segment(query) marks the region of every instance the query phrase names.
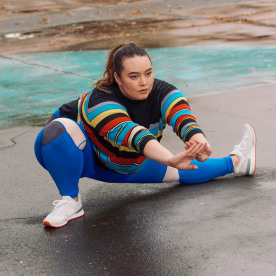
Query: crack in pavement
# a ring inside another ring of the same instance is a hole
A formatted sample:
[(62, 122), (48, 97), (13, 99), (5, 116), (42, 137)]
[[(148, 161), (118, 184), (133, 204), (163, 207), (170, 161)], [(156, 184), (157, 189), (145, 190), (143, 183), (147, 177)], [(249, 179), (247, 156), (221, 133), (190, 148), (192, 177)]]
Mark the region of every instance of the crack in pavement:
[(18, 134), (18, 135), (11, 137), (6, 140), (8, 140), (12, 142), (12, 144), (6, 145), (1, 145), (0, 143), (0, 150), (7, 149), (5, 148), (10, 148), (16, 145), (17, 143), (15, 139), (16, 139), (22, 135), (30, 131), (28, 130), (24, 131), (23, 132)]

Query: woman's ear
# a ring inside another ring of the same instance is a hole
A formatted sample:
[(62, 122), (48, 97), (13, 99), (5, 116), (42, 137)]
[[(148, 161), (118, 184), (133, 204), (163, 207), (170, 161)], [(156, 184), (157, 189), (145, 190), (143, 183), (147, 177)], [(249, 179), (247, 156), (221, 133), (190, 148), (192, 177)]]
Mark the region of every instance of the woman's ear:
[(114, 74), (115, 81), (116, 81), (118, 85), (121, 85), (120, 77), (118, 76), (116, 72)]

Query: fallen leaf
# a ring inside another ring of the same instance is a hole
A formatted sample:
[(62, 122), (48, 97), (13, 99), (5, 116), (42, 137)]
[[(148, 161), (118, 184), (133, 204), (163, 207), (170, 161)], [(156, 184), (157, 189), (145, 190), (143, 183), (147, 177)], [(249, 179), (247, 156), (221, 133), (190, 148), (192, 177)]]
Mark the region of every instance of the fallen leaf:
[(145, 13), (145, 12), (141, 10), (137, 10), (130, 13), (134, 15), (141, 14)]

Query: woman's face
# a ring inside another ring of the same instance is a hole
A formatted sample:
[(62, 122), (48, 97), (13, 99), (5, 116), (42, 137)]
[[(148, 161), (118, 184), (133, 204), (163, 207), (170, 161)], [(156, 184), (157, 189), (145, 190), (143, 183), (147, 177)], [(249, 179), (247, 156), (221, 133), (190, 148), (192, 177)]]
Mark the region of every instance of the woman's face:
[(124, 59), (123, 64), (124, 69), (123, 70), (120, 77), (115, 73), (114, 76), (122, 93), (127, 97), (133, 100), (142, 100), (146, 99), (151, 92), (154, 80), (154, 76), (152, 66), (150, 59), (146, 56), (135, 56), (133, 57)]

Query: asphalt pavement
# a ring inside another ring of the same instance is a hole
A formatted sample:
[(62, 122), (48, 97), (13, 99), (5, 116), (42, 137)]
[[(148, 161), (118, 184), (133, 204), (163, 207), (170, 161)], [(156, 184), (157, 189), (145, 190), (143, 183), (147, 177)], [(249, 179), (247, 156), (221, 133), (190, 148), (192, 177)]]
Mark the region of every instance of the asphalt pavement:
[[(276, 249), (275, 245), (276, 217), (276, 167), (274, 159), (276, 144), (272, 118), (276, 117), (276, 107), (275, 84), (261, 86), (244, 88), (240, 90), (189, 99), (192, 110), (206, 134), (214, 150), (214, 157), (220, 157), (228, 154), (241, 139), (243, 123), (250, 122), (255, 128), (258, 140), (257, 155), (257, 169), (254, 177), (236, 177), (231, 175), (200, 185), (181, 185), (175, 182), (163, 184), (116, 184), (104, 183), (88, 179), (81, 179), (80, 186), (85, 216), (72, 222), (60, 229), (50, 229), (42, 225), (43, 219), (52, 208), (52, 201), (60, 198), (55, 185), (46, 171), (37, 163), (33, 151), (34, 140), (40, 128), (26, 127), (0, 130), (1, 189), (2, 193), (1, 202), (0, 228), (1, 234), (0, 275), (155, 275), (276, 275)], [(162, 143), (174, 152), (178, 152), (184, 148), (181, 142), (168, 128)]]

